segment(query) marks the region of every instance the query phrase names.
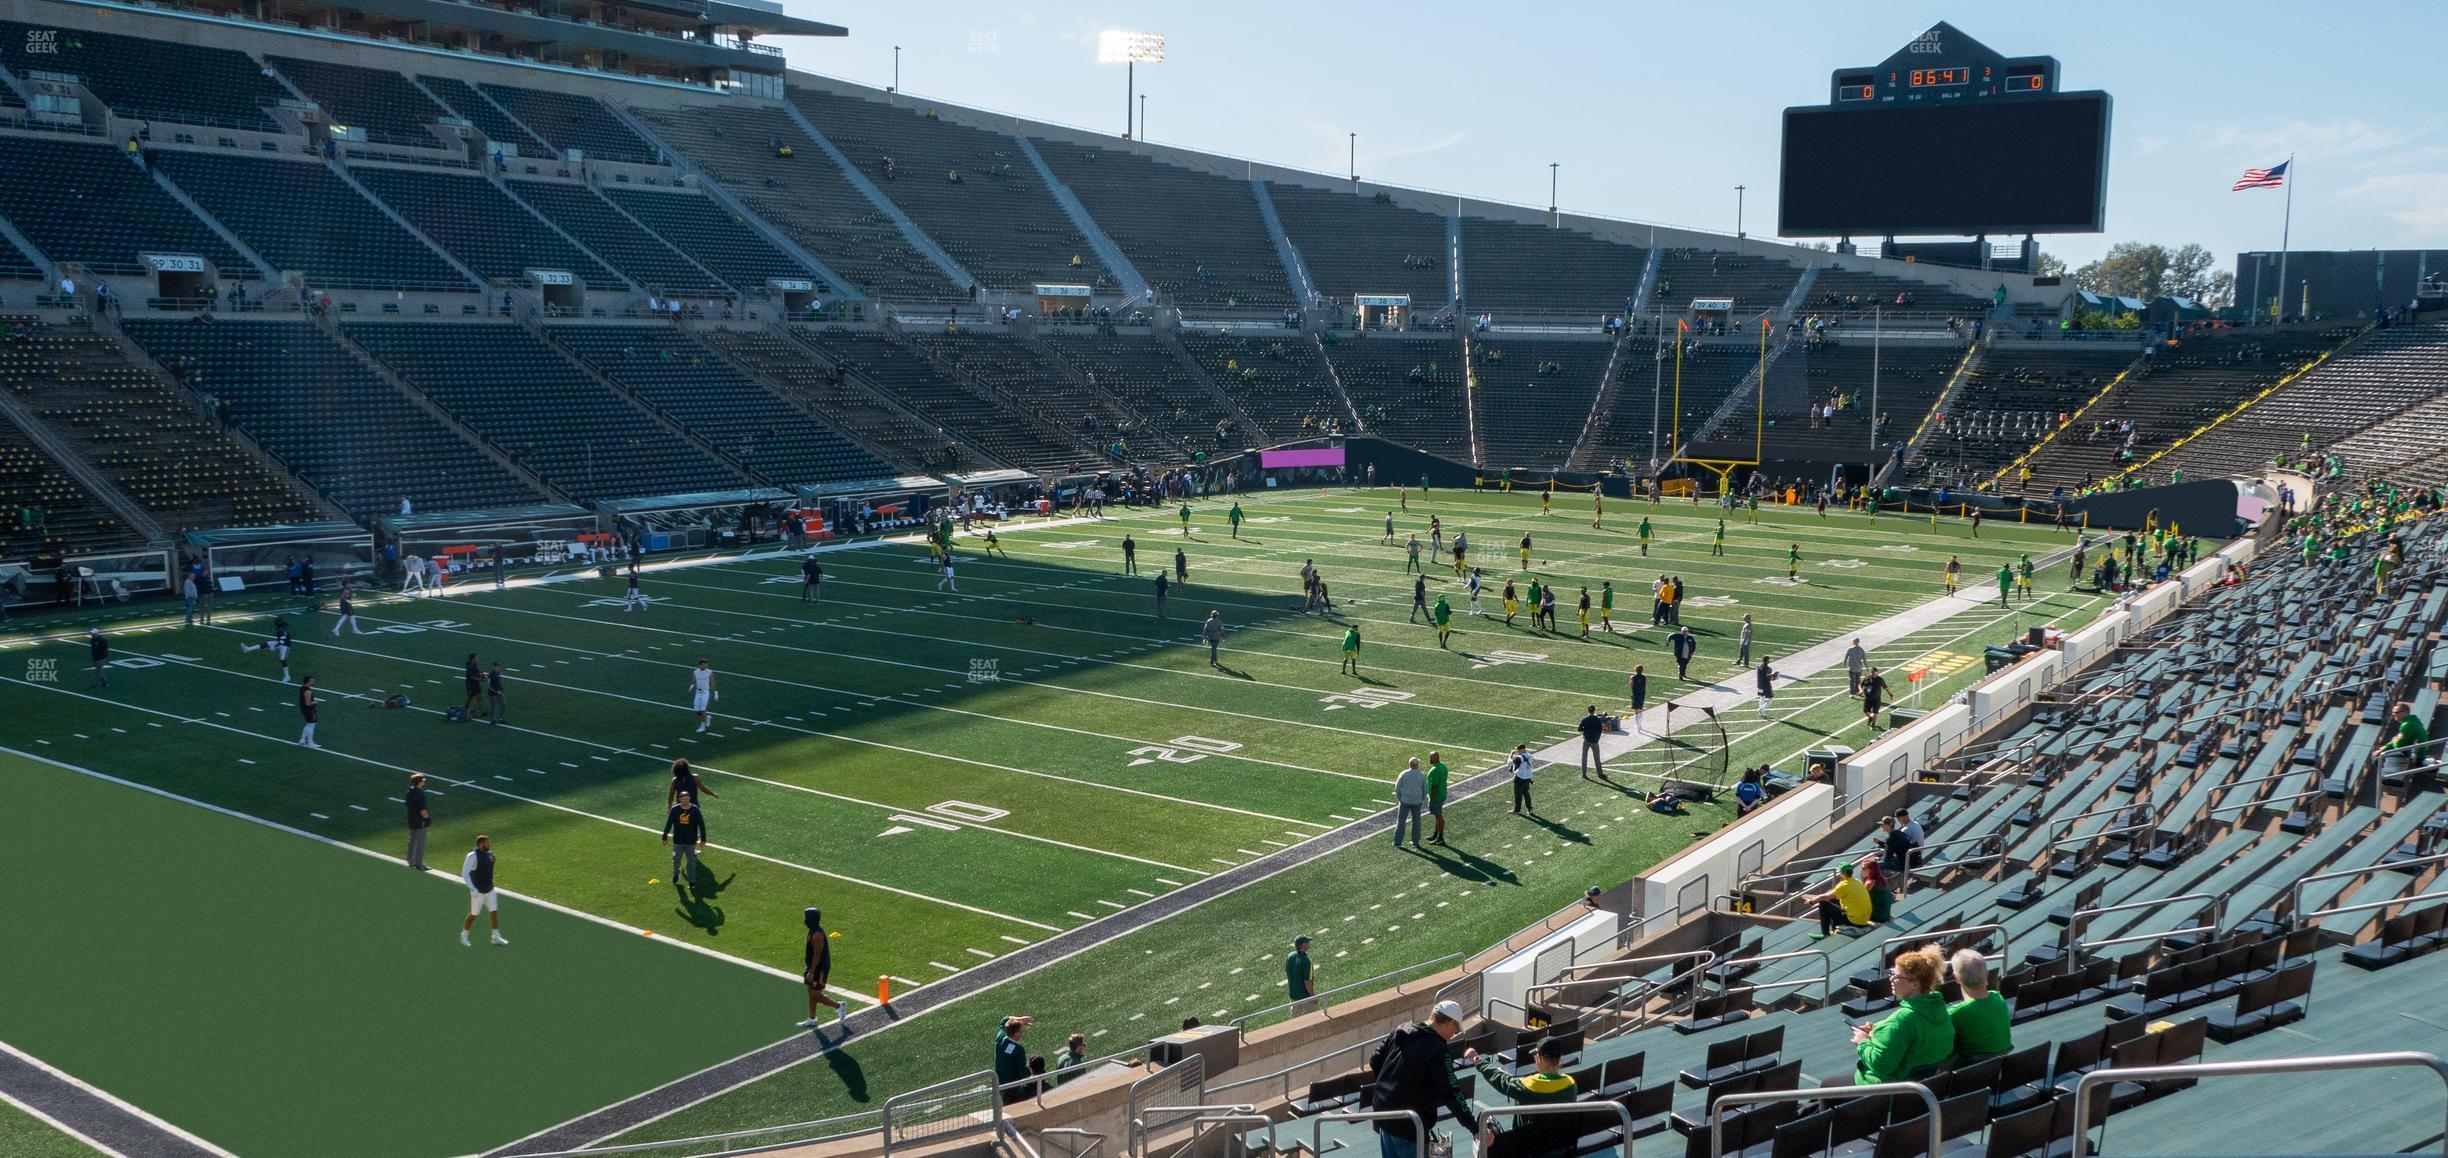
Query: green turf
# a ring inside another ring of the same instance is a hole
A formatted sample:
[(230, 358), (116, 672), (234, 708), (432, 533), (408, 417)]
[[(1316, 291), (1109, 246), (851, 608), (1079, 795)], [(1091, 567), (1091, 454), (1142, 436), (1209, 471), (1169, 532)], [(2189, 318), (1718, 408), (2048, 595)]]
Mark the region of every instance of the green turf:
[[(1186, 541), (1169, 512), (1005, 536), (1010, 558), (963, 557), (958, 595), (938, 594), (921, 550), (903, 545), (827, 553), (824, 603), (801, 605), (792, 561), (764, 556), (647, 573), (651, 611), (623, 613), (617, 584), (595, 580), (364, 606), (369, 635), (331, 638), (329, 615), (298, 614), (295, 665), (332, 696), (319, 753), (295, 749), (294, 693), (267, 657), (237, 648), (266, 630), (261, 616), (117, 635), (122, 667), (107, 691), (89, 690), (74, 637), (16, 647), (62, 668), (57, 685), (32, 684), (0, 665), (0, 708), (32, 721), (24, 746), (243, 812), (396, 853), (395, 795), (410, 768), (437, 776), (435, 848), (454, 858), (478, 830), (501, 843), (509, 887), (764, 966), (797, 969), (799, 907), (820, 904), (837, 931), (835, 986), (865, 994), (887, 973), (903, 991), (1378, 811), (1402, 759), (1437, 747), (1460, 776), (1492, 765), (1510, 745), (1563, 739), (1587, 702), (1618, 704), (1630, 665), (1648, 664), (1658, 699), (1673, 693), (1662, 630), (1646, 626), (1648, 579), (1665, 570), (1687, 578), (1702, 653), (1693, 675), (1738, 681), (1731, 640), (1743, 611), (1757, 615), (1757, 654), (1781, 655), (1929, 598), (1947, 553), (1960, 553), (1972, 583), (2018, 552), (2065, 545), (2063, 533), (1991, 525), (1978, 542), (1953, 523), (1766, 510), (1755, 528), (1736, 515), (1722, 559), (1708, 554), (1713, 508), (1663, 507), (1651, 559), (1631, 533), (1647, 505), (1621, 503), (1604, 531), (1580, 511), (1540, 517), (1532, 496), (1415, 495), (1401, 528), (1423, 534), (1429, 512), (1476, 539), (1491, 613), (1527, 529), (1539, 577), (1573, 593), (1615, 579), (1620, 636), (1583, 641), (1467, 617), (1450, 569), (1431, 568), (1431, 592), (1454, 597), (1459, 628), (1452, 651), (1411, 623), (1401, 549), (1381, 543), (1386, 495), (1256, 497), (1238, 542), (1206, 501)], [(1654, 819), (1623, 796), (1550, 773), (1540, 792), (1547, 827), (1513, 820), (1494, 799), (1455, 808), (1453, 853), (1392, 855), (1370, 841), (852, 1046), (833, 1066), (805, 1066), (654, 1126), (658, 1132), (819, 1117), (981, 1066), (994, 1013), (1023, 1008), (1116, 1049), (1195, 1013), (1210, 1020), (1275, 1004), (1281, 946), (1296, 929), (1315, 931), (1326, 985), (1492, 942), (1598, 884), (1631, 876), (1724, 818)], [(1934, 665), (1940, 696), (1977, 673), (1979, 649), (2045, 617), (2086, 618), (2098, 600), (2061, 595), (2005, 611), (1968, 609), (1876, 657)], [(1729, 714), (1734, 763), (1782, 760), (1856, 720), (1835, 672), (1781, 691), (1775, 723)], [(685, 754), (709, 774), (710, 877), (676, 890), (657, 846), (668, 760)], [(469, 650), (510, 669), (511, 724), (445, 724)], [(1691, 735), (1641, 752), (1624, 771), (1714, 772), (1718, 757)], [(718, 731), (698, 736), (685, 706), (687, 670), (703, 655), (722, 678)], [(1304, 558), (1325, 573), (1345, 618), (1329, 622), (1295, 613)], [(1156, 620), (1149, 576), (1186, 544), (1191, 583)], [(1234, 627), (1219, 670), (1189, 638), (1211, 606)], [(1361, 680), (1337, 673), (1336, 639), (1355, 621), (1365, 634)], [(1137, 537), (1144, 576), (1117, 574), (1123, 532)], [(1327, 699), (1364, 688), (1411, 697), (1376, 707)], [(1807, 585), (1786, 584), (1786, 552), (1799, 543)], [(414, 697), (404, 713), (365, 706), (394, 690)], [(1199, 756), (1207, 739), (1240, 747)]]
[[(43, 999), (0, 1002), (0, 1039), (232, 1151), (250, 1155), (421, 1155), (471, 1151), (556, 1123), (611, 1098), (683, 1075), (769, 1041), (797, 1002), (792, 983), (514, 900), (503, 906), (507, 948), (457, 944), (466, 892), (453, 876), (409, 874), (401, 866), (15, 755), (0, 755), (23, 818), (0, 858), (11, 879), (29, 883), (0, 899), (0, 919), (24, 935), (17, 952), (43, 980)], [(504, 877), (516, 884), (517, 862), (505, 851)]]
[(0, 1101), (0, 1152), (15, 1158), (94, 1158), (99, 1152), (4, 1101)]

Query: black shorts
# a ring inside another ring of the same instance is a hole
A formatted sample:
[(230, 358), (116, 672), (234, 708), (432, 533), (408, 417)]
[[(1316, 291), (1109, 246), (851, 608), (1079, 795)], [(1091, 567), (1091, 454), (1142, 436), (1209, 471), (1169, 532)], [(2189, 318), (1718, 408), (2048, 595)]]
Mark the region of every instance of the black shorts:
[(465, 680), (466, 695), (473, 697), (483, 694), (484, 684), (478, 680)]
[(829, 969), (820, 969), (803, 974), (803, 979), (806, 983), (809, 990), (820, 993), (826, 989), (829, 976)]

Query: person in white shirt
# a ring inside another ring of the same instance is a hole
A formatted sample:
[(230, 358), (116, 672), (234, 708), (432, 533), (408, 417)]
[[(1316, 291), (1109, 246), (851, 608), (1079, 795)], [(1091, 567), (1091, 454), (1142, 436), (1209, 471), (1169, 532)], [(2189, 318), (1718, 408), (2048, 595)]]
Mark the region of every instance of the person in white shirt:
[(710, 661), (701, 658), (691, 674), (692, 709), (698, 717), (697, 732), (706, 732), (710, 725), (710, 706), (717, 698), (715, 674), (710, 667)]
[(423, 588), (426, 594), (438, 597), (444, 594), (442, 565), (437, 558), (428, 557), (425, 562), (425, 574)]
[(425, 560), (421, 557), (411, 554), (405, 559), (402, 570), (403, 577), (400, 593), (404, 595), (412, 591), (424, 592), (425, 588)]
[(407, 517), (413, 515), (413, 509), (411, 501), (408, 496), (403, 495), (400, 500), (399, 505), (399, 514), (403, 517)]
[(1468, 580), (1469, 611), (1472, 616), (1480, 616), (1484, 613), (1480, 603), (1482, 581), (1480, 569), (1474, 567), (1470, 572)]
[(491, 944), (506, 946), (510, 943), (499, 932), (498, 897), (494, 884), (494, 859), (488, 836), (481, 835), (476, 838), (474, 848), (463, 860), (461, 876), (469, 891), (469, 914), (464, 920), (460, 941), (463, 946), (470, 946), (469, 936), (479, 912), (488, 915), (491, 932)]
[(1532, 800), (1532, 787), (1535, 775), (1535, 760), (1526, 745), (1517, 744), (1507, 761), (1512, 773), (1513, 805), (1512, 813), (1517, 815), (1527, 812), (1535, 817), (1535, 810)]
[(955, 577), (955, 568), (951, 558), (947, 555), (943, 564), (938, 587), (939, 591), (951, 591), (957, 593), (957, 587)]

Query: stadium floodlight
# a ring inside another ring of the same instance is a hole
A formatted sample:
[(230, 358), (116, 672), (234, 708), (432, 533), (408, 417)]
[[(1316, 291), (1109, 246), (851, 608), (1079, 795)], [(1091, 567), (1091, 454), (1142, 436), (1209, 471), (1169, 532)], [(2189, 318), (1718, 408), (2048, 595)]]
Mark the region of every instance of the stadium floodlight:
[(1140, 62), (1159, 63), (1165, 61), (1165, 37), (1160, 33), (1106, 29), (1100, 31), (1098, 41), (1098, 62), (1102, 64), (1121, 63), (1126, 64), (1126, 91), (1124, 139), (1132, 139), (1132, 116), (1135, 99), (1135, 65)]

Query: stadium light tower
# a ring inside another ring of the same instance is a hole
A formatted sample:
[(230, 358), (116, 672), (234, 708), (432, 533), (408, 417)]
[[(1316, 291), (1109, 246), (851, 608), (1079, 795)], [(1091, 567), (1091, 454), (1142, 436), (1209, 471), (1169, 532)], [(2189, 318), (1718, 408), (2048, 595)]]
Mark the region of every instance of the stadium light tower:
[(1124, 139), (1132, 139), (1132, 117), (1135, 100), (1135, 65), (1140, 62), (1161, 63), (1165, 58), (1165, 41), (1162, 34), (1108, 29), (1099, 32), (1098, 63), (1126, 63), (1126, 93)]
[(1560, 229), (1560, 212), (1558, 208), (1557, 186), (1559, 163), (1550, 162), (1551, 176), (1551, 192), (1550, 201), (1551, 227)]
[(1740, 183), (1736, 187), (1738, 203), (1737, 212), (1737, 230), (1736, 237), (1739, 243), (1745, 236), (1743, 225), (1744, 215), (1744, 201), (1746, 186)]
[(893, 85), (889, 92), (898, 93), (901, 84), (900, 73), (900, 62), (902, 47), (896, 44), (893, 48)]

